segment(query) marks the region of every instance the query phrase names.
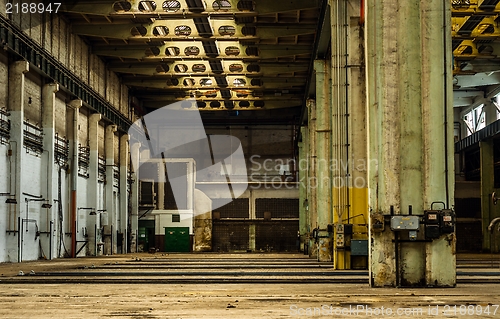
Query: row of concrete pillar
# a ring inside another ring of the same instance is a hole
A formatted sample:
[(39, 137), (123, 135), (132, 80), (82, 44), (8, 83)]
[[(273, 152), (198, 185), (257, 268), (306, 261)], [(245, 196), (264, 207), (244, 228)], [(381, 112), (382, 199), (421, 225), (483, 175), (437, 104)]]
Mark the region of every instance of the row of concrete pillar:
[(300, 170), (300, 179), (315, 180), (315, 184), (308, 183), (301, 187), (301, 219), (300, 228), (303, 248), (320, 261), (332, 261), (336, 269), (352, 268), (348, 240), (369, 239), (368, 265), (372, 286), (453, 286), (455, 282), (455, 234), (441, 236), (435, 240), (397, 241), (401, 234), (388, 226), (375, 232), (371, 224), (377, 216), (382, 216), (382, 224), (388, 223), (393, 215), (422, 215), (437, 202), (444, 203), (445, 208), (452, 209), (454, 200), (453, 148), (452, 61), (449, 43), (451, 39), (451, 11), (448, 3), (441, 1), (407, 1), (385, 0), (370, 2), (355, 0), (329, 0), (329, 10), (331, 21), (331, 56), (315, 63), (316, 85), (316, 99), (308, 103), (308, 126), (302, 129), (302, 141), (300, 145), (300, 160), (307, 159), (307, 167)]
[[(84, 103), (80, 100), (73, 100), (67, 104), (73, 112), (67, 114), (66, 121), (71, 121), (69, 136), (69, 194), (69, 212), (66, 218), (70, 219), (65, 229), (61, 229), (55, 221), (61, 218), (56, 211), (60, 200), (56, 195), (58, 183), (61, 183), (55, 164), (55, 148), (56, 132), (55, 128), (56, 94), (59, 90), (59, 84), (50, 83), (42, 86), (42, 110), (43, 148), (47, 155), (42, 157), (42, 181), (41, 185), (42, 197), (53, 206), (48, 213), (47, 219), (41, 218), (37, 221), (41, 229), (50, 229), (48, 223), (53, 224), (52, 233), (48, 234), (47, 240), (42, 236), (42, 245), (48, 256), (56, 257), (56, 244), (50, 245), (52, 251), (48, 252), (50, 243), (55, 243), (58, 236), (64, 236), (70, 234), (71, 240), (70, 254), (74, 257), (85, 241), (87, 241), (87, 249), (82, 251), (91, 255), (99, 254), (96, 249), (95, 234), (96, 227), (101, 227), (100, 220), (106, 225), (113, 225), (113, 231), (105, 230), (110, 235), (101, 253), (117, 253), (117, 231), (123, 233), (122, 247), (128, 247), (128, 238), (129, 220), (137, 219), (137, 205), (133, 206), (131, 218), (129, 218), (129, 159), (128, 134), (122, 134), (119, 138), (119, 167), (120, 175), (118, 189), (113, 184), (115, 159), (114, 150), (117, 129), (115, 125), (107, 125), (105, 131), (106, 173), (107, 181), (104, 187), (106, 201), (103, 208), (99, 201), (98, 160), (99, 162), (98, 145), (99, 138), (98, 129), (102, 118), (100, 114), (91, 114), (89, 118), (88, 140), (90, 149), (89, 174), (86, 188), (82, 190), (78, 183), (79, 159), (79, 148), (78, 131), (81, 124), (80, 109)], [(29, 71), (29, 64), (24, 61), (11, 63), (9, 71), (9, 107), (11, 126), (10, 141), (15, 147), (12, 161), (16, 162), (14, 176), (11, 176), (11, 193), (15, 194), (18, 202), (24, 202), (22, 194), (29, 178), (26, 174), (25, 160), (27, 155), (23, 148), (24, 136), (25, 76)], [(96, 212), (95, 217), (89, 216), (83, 220), (86, 224), (77, 227), (80, 209), (87, 209), (87, 215), (92, 211)], [(24, 205), (17, 203), (14, 214), (24, 220), (28, 212), (23, 211)], [(134, 221), (131, 235), (133, 245), (135, 245), (135, 237), (138, 221)], [(84, 204), (78, 202), (80, 192), (86, 193), (85, 207), (79, 207)], [(100, 215), (105, 210), (109, 219), (105, 221)], [(137, 188), (132, 190), (132, 201), (137, 195)], [(115, 200), (119, 192), (119, 205)], [(86, 226), (86, 232), (79, 229)]]

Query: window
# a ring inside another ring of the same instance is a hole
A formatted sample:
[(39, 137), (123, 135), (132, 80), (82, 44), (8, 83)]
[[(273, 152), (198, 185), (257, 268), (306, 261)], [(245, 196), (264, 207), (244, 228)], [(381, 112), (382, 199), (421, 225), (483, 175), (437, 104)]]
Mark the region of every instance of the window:
[(176, 222), (176, 223), (180, 222), (180, 215), (178, 214), (172, 214), (172, 223)]

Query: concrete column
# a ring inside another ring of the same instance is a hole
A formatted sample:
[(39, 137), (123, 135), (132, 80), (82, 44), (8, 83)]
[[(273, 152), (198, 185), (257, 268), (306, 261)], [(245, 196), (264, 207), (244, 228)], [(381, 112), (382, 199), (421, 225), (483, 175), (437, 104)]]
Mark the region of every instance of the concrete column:
[[(87, 182), (88, 186), (87, 191), (87, 204), (89, 208), (93, 208), (98, 210), (103, 208), (99, 206), (98, 160), (98, 143), (99, 135), (98, 137), (99, 122), (101, 119), (101, 114), (94, 113), (96, 114), (91, 114), (89, 118), (88, 137), (90, 151), (89, 164), (89, 177)], [(103, 253), (102, 246), (100, 246), (102, 238), (95, 233), (95, 227), (99, 230), (101, 229), (101, 215), (97, 211), (94, 218), (88, 218), (89, 222), (87, 226), (89, 233), (88, 240), (89, 240), (88, 244), (95, 255), (99, 255)]]
[[(18, 61), (12, 63), (9, 67), (9, 108), (11, 124), (10, 138), (11, 148), (14, 147), (13, 153), (16, 156), (11, 160), (15, 165), (15, 178), (11, 178), (11, 189), (18, 203), (15, 207), (14, 225), (14, 229), (20, 231), (20, 226), (18, 222), (18, 217), (22, 217), (24, 199), (22, 196), (22, 172), (24, 152), (23, 148), (24, 130), (24, 119), (25, 75), (29, 70), (29, 63), (25, 61)], [(20, 247), (18, 242), (18, 253), (17, 260), (18, 262), (22, 260)], [(16, 235), (19, 237), (19, 233)]]
[(298, 169), (299, 173), (298, 179), (299, 183), (299, 225), (300, 247), (300, 251), (305, 251), (305, 245), (308, 245), (307, 239), (309, 230), (308, 225), (308, 190), (307, 186), (308, 182), (308, 135), (308, 131), (307, 127), (301, 127), (301, 140), (298, 144), (299, 148), (299, 152), (298, 161), (296, 165), (296, 169)]
[[(450, 3), (446, 1), (410, 1), (383, 0), (366, 2), (366, 52), (369, 159), (376, 159), (376, 163), (369, 162), (369, 203), (373, 220), (376, 212), (388, 216), (393, 206), (396, 215), (408, 215), (410, 205), (414, 215), (420, 215), (435, 202), (444, 202), (447, 208), (452, 208), (454, 187), (453, 165), (453, 121), (451, 48), (451, 16)], [(371, 230), (371, 254), (370, 273), (372, 286), (454, 286), (456, 281), (455, 274), (455, 234), (444, 235), (430, 242), (403, 242), (396, 244), (393, 240), (408, 239), (408, 232), (393, 232), (387, 224), (384, 231)], [(423, 227), (421, 227), (419, 239), (423, 239)]]
[(328, 224), (332, 224), (333, 220), (331, 205), (331, 201), (332, 191), (330, 173), (331, 145), (331, 111), (330, 88), (330, 62), (325, 60), (316, 60), (314, 63), (316, 78), (316, 149), (317, 160), (316, 175), (317, 180), (316, 203), (318, 227), (318, 261), (324, 262), (328, 261), (332, 261), (332, 242), (331, 233), (327, 232)]
[(252, 250), (250, 251), (255, 251), (256, 249), (256, 225), (254, 224), (250, 224), (249, 227), (249, 245), (248, 249)]
[[(78, 164), (79, 158), (79, 145), (78, 141), (79, 123), (79, 110), (83, 105), (83, 100), (73, 100), (68, 103), (68, 107), (72, 108), (72, 112), (68, 118), (69, 121), (72, 121), (71, 130), (72, 131), (68, 132), (69, 136), (70, 170), (71, 177), (70, 186), (70, 221), (72, 236), (71, 244), (72, 249), (72, 257), (76, 257), (73, 254), (76, 253), (76, 240), (80, 240), (77, 238), (76, 225), (76, 220), (78, 213), (78, 172), (79, 168)], [(88, 238), (93, 239), (94, 230), (93, 225), (90, 229), (86, 218), (86, 224), (88, 232)], [(87, 244), (87, 252), (93, 252), (91, 245)]]
[[(364, 31), (361, 25), (361, 4), (359, 0), (337, 1), (331, 0), (331, 21), (336, 21), (332, 25), (332, 66), (331, 70), (332, 86), (332, 144), (333, 148), (332, 161), (337, 164), (337, 169), (332, 170), (333, 192), (333, 224), (352, 224), (353, 234), (343, 235), (354, 240), (367, 240), (368, 203), (367, 170), (368, 161), (367, 152), (366, 85), (364, 69), (364, 52), (359, 48), (363, 47)], [(334, 243), (334, 265), (335, 269), (367, 268), (367, 256), (351, 256), (351, 250), (347, 247), (343, 247)], [(349, 245), (349, 240), (344, 244)]]
[[(131, 204), (130, 221), (131, 243), (131, 252), (137, 252), (138, 229), (139, 197), (139, 185), (138, 172), (132, 172), (132, 181), (130, 198)], [(140, 148), (141, 147), (140, 143), (136, 143), (130, 146), (131, 152), (132, 161), (139, 164)]]
[(495, 211), (495, 207), (492, 202), (492, 194), (494, 190), (494, 144), (492, 139), (480, 141), (480, 164), (481, 186), (481, 214), (482, 218), (483, 240), (482, 247), (484, 252), (485, 251), (497, 250), (495, 243), (492, 242), (491, 234), (487, 229), (490, 222), (496, 216)]
[(485, 118), (485, 125), (488, 125), (496, 121), (497, 121), (497, 110), (496, 105), (491, 101), (487, 101), (489, 102), (484, 103), (483, 110)]
[(128, 178), (129, 152), (129, 143), (128, 145), (129, 138), (129, 134), (125, 134), (120, 137), (120, 183), (119, 187), (120, 191), (120, 221), (121, 223), (120, 228), (123, 235), (123, 252), (127, 253), (128, 242), (129, 208)]
[(315, 100), (307, 100), (308, 116), (308, 125), (309, 133), (308, 131), (309, 143), (309, 173), (308, 171), (309, 180), (307, 185), (309, 197), (308, 199), (309, 211), (309, 219), (308, 224), (310, 229), (309, 238), (309, 256), (312, 258), (317, 258), (318, 248), (316, 238), (313, 237), (314, 229), (318, 228), (317, 219), (317, 191), (318, 183), (316, 171), (317, 167), (316, 148), (316, 105)]
[[(422, 112), (423, 126), (422, 130), (423, 140), (423, 169), (421, 173), (423, 182), (423, 209), (430, 209), (433, 202), (442, 201), (448, 209), (452, 209), (454, 205), (455, 175), (454, 168), (454, 131), (453, 90), (452, 81), (453, 59), (451, 47), (451, 2), (432, 1), (420, 3), (423, 13), (421, 26), (423, 42), (422, 55)], [(430, 286), (440, 286), (451, 287), (456, 285), (456, 240), (455, 233), (441, 236), (441, 238), (425, 244), (425, 285)], [(443, 29), (431, 26), (434, 22), (436, 26), (439, 20)], [(434, 49), (439, 46), (439, 50)]]
[(105, 145), (106, 167), (105, 199), (105, 205), (108, 217), (108, 222), (111, 242), (106, 241), (105, 251), (109, 254), (113, 254), (117, 252), (117, 232), (118, 228), (117, 215), (115, 204), (113, 180), (114, 178), (114, 145), (115, 133), (117, 130), (117, 125), (108, 125), (105, 129)]
[(55, 95), (59, 89), (59, 85), (54, 83), (43, 85), (42, 92), (42, 116), (43, 138), (43, 148), (46, 156), (42, 157), (42, 167), (46, 167), (42, 171), (41, 177), (42, 185), (46, 185), (42, 194), (48, 204), (52, 205), (53, 208), (41, 209), (41, 213), (39, 226), (41, 231), (47, 233), (40, 238), (43, 250), (46, 254), (46, 258), (51, 259), (55, 256), (56, 248), (55, 232), (50, 233), (50, 229), (54, 229), (55, 221), (54, 213), (57, 207), (54, 202), (54, 186), (57, 186), (57, 175), (54, 171), (55, 153), (54, 155), (55, 132)]

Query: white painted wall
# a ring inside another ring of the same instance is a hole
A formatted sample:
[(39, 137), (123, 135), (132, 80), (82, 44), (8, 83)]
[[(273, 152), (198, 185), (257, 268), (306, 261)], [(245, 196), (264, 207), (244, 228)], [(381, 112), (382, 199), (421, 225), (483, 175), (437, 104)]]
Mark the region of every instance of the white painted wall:
[[(0, 193), (10, 193), (10, 188), (8, 184), (9, 180), (9, 172), (10, 174), (8, 159), (6, 155), (8, 149), (8, 145), (2, 144), (0, 146)], [(13, 236), (14, 235), (9, 235), (5, 232), (8, 228), (8, 217), (10, 205), (5, 203), (5, 200), (9, 197), (5, 197), (1, 196), (0, 199), (0, 242), (6, 242), (9, 236)], [(0, 261), (4, 261), (8, 259), (8, 254), (6, 245), (0, 245)]]
[[(22, 261), (35, 260), (41, 256), (64, 257), (71, 248), (70, 198), (71, 194), (71, 176), (69, 171), (61, 170), (60, 202), (59, 198), (58, 175), (59, 167), (55, 162), (48, 165), (54, 165), (52, 176), (47, 176), (46, 152), (38, 156), (27, 153), (23, 149), (22, 154), (23, 161), (21, 186), (22, 192), (30, 195), (16, 194), (17, 206), (20, 210), (20, 216), (25, 219), (27, 215), (36, 222), (24, 222), (22, 253)], [(116, 108), (129, 116), (128, 97), (128, 89), (119, 82), (119, 78), (113, 73), (106, 70), (104, 62), (90, 53), (88, 46), (78, 37), (71, 34), (67, 24), (55, 15), (45, 19), (35, 14), (23, 20), (13, 16), (13, 21), (64, 65), (97, 91)], [(18, 262), (19, 234), (15, 231), (19, 230), (18, 217), (15, 212), (16, 205), (9, 205), (5, 203), (6, 196), (0, 196), (0, 262)], [(40, 124), (43, 110), (41, 88), (45, 80), (31, 70), (25, 77), (25, 99), (24, 103), (25, 119), (34, 124)], [(67, 95), (62, 87), (56, 95), (55, 132), (67, 138), (73, 122), (68, 122), (67, 102), (75, 97)], [(105, 209), (104, 184), (90, 185), (87, 179), (78, 177), (77, 207), (88, 207), (86, 191), (98, 189), (98, 209)], [(7, 108), (9, 97), (9, 73), (7, 54), (0, 50), (0, 108)], [(10, 192), (8, 145), (0, 144), (0, 192)], [(88, 136), (88, 116), (93, 112), (84, 106), (80, 110), (79, 143), (87, 146)], [(77, 211), (77, 241), (86, 241), (85, 233), (90, 210)], [(46, 197), (47, 179), (52, 180), (52, 198), (47, 198), (52, 207), (51, 209), (41, 208), (42, 202), (30, 202), (27, 213), (25, 199), (34, 199), (41, 195)], [(116, 190), (115, 205), (119, 211), (120, 196), (127, 196), (126, 190)], [(0, 15), (4, 10), (5, 0), (0, 0)], [(104, 155), (103, 143), (99, 143), (100, 154)], [(50, 226), (53, 221), (53, 234), (48, 234)], [(41, 237), (36, 236), (36, 225), (41, 233)], [(104, 126), (100, 126), (100, 136), (103, 136)], [(88, 249), (83, 249), (79, 256), (85, 255)], [(115, 230), (119, 229), (118, 224), (113, 226)], [(52, 252), (48, 251), (52, 241)], [(83, 245), (78, 243), (77, 248)]]

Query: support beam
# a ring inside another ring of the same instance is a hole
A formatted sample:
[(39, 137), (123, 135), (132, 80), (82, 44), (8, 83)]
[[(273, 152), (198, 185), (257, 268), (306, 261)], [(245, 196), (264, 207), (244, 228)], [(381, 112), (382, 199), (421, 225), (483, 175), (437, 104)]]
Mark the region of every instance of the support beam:
[[(77, 239), (76, 226), (76, 221), (78, 217), (78, 191), (79, 149), (78, 135), (80, 122), (79, 121), (79, 111), (83, 104), (83, 100), (73, 100), (68, 103), (68, 106), (72, 109), (72, 113), (67, 117), (72, 121), (72, 125), (69, 126), (71, 130), (71, 135), (69, 136), (70, 144), (70, 150), (71, 166), (70, 170), (71, 178), (70, 185), (71, 189), (70, 194), (70, 204), (71, 210), (70, 215), (72, 234), (72, 258), (76, 257), (76, 243)], [(89, 219), (86, 219), (87, 223), (88, 237), (89, 243), (87, 244), (88, 250), (90, 253), (93, 246), (89, 244), (93, 241), (94, 225), (88, 225)], [(74, 237), (73, 234), (73, 227), (74, 229)], [(59, 169), (63, 169), (60, 166)]]
[[(99, 204), (99, 197), (98, 164), (99, 158), (98, 160), (99, 128), (99, 122), (102, 118), (100, 114), (91, 114), (89, 118), (88, 137), (90, 152), (88, 172), (89, 172), (89, 177), (87, 181), (89, 187), (87, 190), (87, 203), (88, 207), (98, 210), (102, 209)], [(93, 251), (96, 256), (103, 253), (100, 244), (102, 240), (101, 223), (101, 215), (96, 212), (95, 219), (90, 218), (87, 220), (93, 220), (88, 224), (89, 238), (89, 243), (91, 251)], [(94, 236), (90, 236), (90, 230), (92, 233), (96, 227), (99, 233), (95, 235), (97, 242), (94, 241)]]
[[(138, 172), (134, 171), (132, 174), (132, 180), (130, 198), (131, 205), (130, 218), (130, 237), (131, 239), (130, 252), (137, 252), (138, 231), (139, 197), (139, 187)], [(140, 163), (139, 159), (140, 153), (140, 143), (135, 143), (130, 146), (131, 163)]]
[(316, 204), (317, 210), (318, 234), (318, 261), (323, 262), (332, 261), (332, 234), (328, 232), (328, 225), (332, 224), (333, 220), (331, 206), (332, 191), (330, 173), (331, 130), (331, 109), (330, 84), (330, 61), (326, 60), (317, 60), (313, 63), (316, 75), (316, 141), (317, 166), (316, 170), (317, 186)]
[(318, 7), (318, 0), (307, 1), (295, 0), (290, 0), (286, 2), (286, 5), (283, 5), (283, 3), (275, 1), (258, 1), (255, 10), (260, 14), (267, 14), (284, 12), (300, 10), (313, 9)]
[[(452, 85), (451, 44), (451, 35), (450, 1), (412, 1), (382, 0), (374, 2), (366, 2), (366, 46), (369, 146), (369, 205), (372, 211), (371, 220), (376, 220), (376, 214), (385, 215), (388, 221), (392, 210), (395, 215), (408, 215), (410, 211), (419, 216), (431, 208), (433, 202), (443, 202), (446, 209), (452, 209), (454, 201)], [(370, 228), (371, 250), (370, 274), (372, 286), (409, 286), (414, 287), (429, 286), (452, 287), (456, 284), (455, 253), (455, 233), (444, 234), (429, 242), (409, 240), (410, 234), (406, 231), (394, 231), (386, 224), (385, 230)], [(425, 239), (422, 225), (416, 239)]]
[(310, 230), (309, 235), (309, 247), (308, 249), (310, 258), (317, 258), (318, 251), (317, 238), (317, 230), (318, 226), (317, 221), (317, 188), (318, 184), (317, 175), (317, 158), (316, 137), (317, 139), (316, 130), (316, 101), (311, 99), (307, 101), (308, 117), (308, 130), (309, 144), (308, 173), (309, 179), (307, 184), (309, 197), (308, 196), (309, 211), (308, 218), (309, 216), (308, 225)]
[[(39, 227), (43, 231), (49, 232), (51, 225), (55, 225), (55, 215), (56, 207), (54, 200), (54, 186), (57, 186), (57, 175), (54, 171), (55, 156), (54, 152), (55, 134), (55, 104), (56, 98), (55, 94), (59, 91), (59, 85), (54, 83), (43, 85), (42, 92), (42, 105), (43, 148), (46, 152), (46, 156), (42, 158), (43, 162), (42, 167), (46, 167), (42, 171), (41, 177), (43, 190), (45, 187), (45, 193), (42, 195), (52, 207), (50, 208), (41, 210), (40, 223)], [(55, 233), (48, 233), (47, 235), (40, 238), (43, 249), (46, 254), (46, 259), (51, 259), (55, 256), (56, 248), (56, 240)]]
[(480, 148), (480, 158), (481, 166), (480, 164), (481, 184), (481, 208), (482, 228), (483, 236), (482, 249), (486, 252), (498, 252), (498, 245), (492, 241), (490, 231), (487, 229), (489, 224), (493, 218), (497, 217), (496, 210), (497, 212), (496, 206), (493, 205), (492, 198), (492, 193), (495, 191), (494, 186), (494, 141), (491, 139), (487, 139), (479, 142)]
[[(25, 61), (18, 61), (12, 63), (9, 67), (9, 108), (11, 124), (10, 139), (10, 148), (14, 147), (14, 151), (15, 157), (10, 161), (15, 164), (15, 178), (11, 178), (11, 189), (18, 203), (15, 207), (14, 225), (14, 229), (19, 230), (21, 226), (17, 222), (19, 218), (23, 218), (22, 214), (24, 199), (22, 195), (23, 186), (22, 183), (23, 178), (22, 174), (24, 170), (22, 168), (24, 163), (23, 159), (25, 155), (24, 146), (24, 116), (25, 94), (25, 74), (29, 72), (29, 63)], [(22, 259), (22, 250), (18, 248), (18, 253), (17, 260), (19, 263)]]
[(113, 254), (117, 252), (117, 232), (119, 228), (117, 215), (117, 211), (114, 187), (114, 150), (115, 146), (114, 142), (117, 129), (117, 125), (108, 125), (105, 129), (105, 137), (104, 135), (105, 143), (106, 169), (105, 190), (105, 205), (108, 217), (108, 222), (109, 230), (111, 234), (110, 241), (106, 241), (105, 246), (107, 254)]
[(299, 179), (299, 225), (300, 247), (300, 251), (306, 252), (308, 248), (308, 234), (310, 231), (308, 221), (309, 210), (308, 189), (307, 185), (309, 180), (308, 171), (308, 154), (309, 150), (308, 141), (309, 137), (307, 127), (301, 127), (301, 139), (298, 144), (299, 149), (298, 162), (296, 164), (296, 168), (299, 172), (298, 181)]
[(130, 252), (127, 250), (128, 244), (129, 214), (129, 204), (128, 181), (129, 153), (129, 143), (128, 145), (129, 138), (129, 134), (123, 134), (120, 138), (119, 142), (120, 152), (120, 178), (119, 187), (120, 209), (118, 213), (120, 216), (120, 230), (123, 235), (123, 239), (122, 243), (123, 253)]

